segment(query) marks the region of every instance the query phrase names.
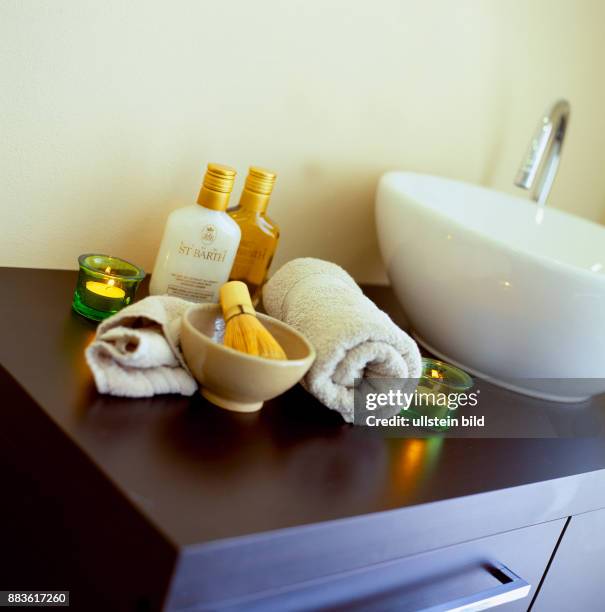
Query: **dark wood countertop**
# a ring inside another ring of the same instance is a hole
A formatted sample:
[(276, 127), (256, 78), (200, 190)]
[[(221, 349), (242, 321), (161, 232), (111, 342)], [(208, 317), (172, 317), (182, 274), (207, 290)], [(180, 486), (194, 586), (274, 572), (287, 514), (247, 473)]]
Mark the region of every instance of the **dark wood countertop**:
[[(408, 525), (406, 545), (413, 548), (416, 533), (427, 549), (432, 544), (426, 527), (412, 526), (410, 518), (448, 513), (462, 497), (476, 495), (476, 508), (493, 508), (489, 517), (478, 512), (472, 522), (451, 514), (452, 541), (473, 537), (473, 531), (491, 523), (494, 531), (605, 506), (605, 440), (601, 437), (574, 439), (395, 439), (345, 424), (339, 415), (325, 408), (299, 386), (269, 403), (256, 415), (233, 414), (214, 407), (197, 394), (192, 398), (166, 396), (140, 400), (113, 398), (97, 394), (83, 356), (84, 347), (93, 337), (95, 325), (70, 310), (76, 272), (3, 268), (0, 273), (3, 295), (0, 307), (0, 375), (3, 421), (0, 436), (16, 458), (28, 455), (40, 474), (52, 474), (54, 461), (69, 461), (77, 475), (80, 462), (118, 495), (174, 548), (196, 550), (207, 543), (246, 536), (242, 543), (255, 541), (260, 534), (304, 526), (369, 515)], [(367, 286), (366, 293), (397, 322), (405, 320), (389, 287)], [(523, 488), (524, 507), (508, 506), (517, 487)], [(415, 514), (392, 514), (396, 510), (421, 509)], [(72, 476), (62, 465), (60, 477), (68, 481)], [(554, 488), (553, 478), (565, 488), (562, 495)], [(431, 520), (431, 528), (438, 529), (444, 521)], [(497, 491), (502, 495), (488, 499), (484, 494)], [(447, 505), (420, 506), (432, 502), (451, 503)], [(52, 448), (46, 443), (49, 436), (56, 440)], [(70, 495), (79, 496), (75, 482)], [(522, 487), (533, 483), (541, 488)]]
[[(357, 431), (299, 387), (267, 403), (260, 413), (251, 415), (231, 414), (212, 405), (198, 395), (191, 398), (168, 396), (137, 400), (97, 395), (82, 350), (93, 337), (95, 324), (70, 311), (76, 272), (0, 268), (0, 284), (3, 288), (0, 321), (0, 365), (34, 399), (44, 416), (54, 422), (70, 440), (154, 522), (178, 544), (183, 545), (365, 514), (566, 476), (605, 468), (605, 441), (601, 438), (567, 439), (477, 439), (415, 440), (385, 439), (375, 432)], [(366, 287), (367, 294), (398, 322), (404, 317), (391, 291), (385, 287)], [(19, 410), (4, 398), (4, 411)]]

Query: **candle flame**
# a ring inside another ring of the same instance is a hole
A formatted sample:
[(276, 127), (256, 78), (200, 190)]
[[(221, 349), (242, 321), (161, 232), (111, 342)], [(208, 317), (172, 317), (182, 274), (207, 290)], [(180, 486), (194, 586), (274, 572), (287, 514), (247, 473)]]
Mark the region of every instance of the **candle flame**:
[(443, 376), (438, 370), (434, 369), (432, 369), (430, 374), (432, 378), (441, 379), (443, 378)]
[[(108, 286), (111, 287), (115, 285), (115, 280), (111, 278), (109, 279), (108, 280)], [(105, 270), (105, 274), (110, 274), (111, 272), (111, 266), (108, 265)]]

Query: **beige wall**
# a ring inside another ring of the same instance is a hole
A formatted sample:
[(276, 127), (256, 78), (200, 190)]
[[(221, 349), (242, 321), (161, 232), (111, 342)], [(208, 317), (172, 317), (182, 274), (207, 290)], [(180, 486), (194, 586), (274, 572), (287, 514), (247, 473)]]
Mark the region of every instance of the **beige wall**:
[(436, 173), (511, 190), (513, 176), (541, 112), (560, 95), (572, 103), (571, 126), (551, 204), (605, 222), (605, 2), (569, 0), (346, 0), (164, 1), (0, 0), (1, 119), (0, 265), (73, 268), (79, 252), (112, 252), (151, 268), (167, 212), (194, 200), (207, 160), (235, 165), (241, 173), (235, 190), (238, 194), (249, 163), (274, 167), (280, 174), (271, 211), (284, 232), (276, 264), (302, 254), (328, 258), (345, 266), (360, 280), (384, 280), (373, 226), (373, 192), (380, 173), (394, 168)]

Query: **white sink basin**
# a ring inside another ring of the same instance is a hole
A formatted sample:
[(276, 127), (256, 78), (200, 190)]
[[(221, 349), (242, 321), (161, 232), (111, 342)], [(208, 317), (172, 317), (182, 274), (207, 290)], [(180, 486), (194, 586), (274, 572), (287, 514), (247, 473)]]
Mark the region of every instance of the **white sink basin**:
[[(376, 212), (379, 243), (390, 281), (408, 317), (418, 342), (436, 355), (494, 383), (534, 396), (563, 401), (577, 401), (605, 391), (605, 227), (554, 209), (539, 209), (534, 203), (488, 189), (438, 177), (393, 171), (381, 177), (377, 193)], [(561, 382), (539, 379), (593, 379)]]

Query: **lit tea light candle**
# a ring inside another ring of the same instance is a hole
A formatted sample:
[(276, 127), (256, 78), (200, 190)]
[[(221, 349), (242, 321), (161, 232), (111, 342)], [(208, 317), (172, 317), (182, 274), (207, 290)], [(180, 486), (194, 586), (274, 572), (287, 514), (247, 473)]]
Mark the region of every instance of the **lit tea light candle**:
[[(86, 281), (86, 290), (106, 298), (115, 299), (123, 299), (125, 296), (125, 290), (115, 285), (115, 280), (110, 277), (107, 283), (95, 281)], [(107, 266), (104, 273), (108, 275), (111, 274), (111, 267)]]
[[(467, 373), (452, 365), (441, 361), (423, 357), (422, 361), (423, 369), (416, 388), (416, 401), (408, 411), (411, 416), (426, 416), (432, 419), (443, 419), (457, 409), (457, 401), (459, 394), (469, 391), (473, 385), (473, 380)], [(448, 427), (430, 427), (438, 431), (442, 431)]]
[(72, 305), (74, 310), (85, 317), (98, 321), (110, 316), (129, 304), (133, 301), (138, 287), (145, 274), (141, 268), (129, 262), (118, 258), (105, 255), (86, 254), (79, 257), (80, 271)]
[(125, 298), (125, 291), (119, 287), (115, 286), (113, 280), (111, 280), (107, 283), (103, 283), (94, 281), (87, 281), (86, 285), (86, 289), (91, 292), (107, 298), (120, 299)]
[(431, 367), (430, 373), (430, 377), (434, 379), (442, 380), (443, 378), (443, 373), (436, 369)]

